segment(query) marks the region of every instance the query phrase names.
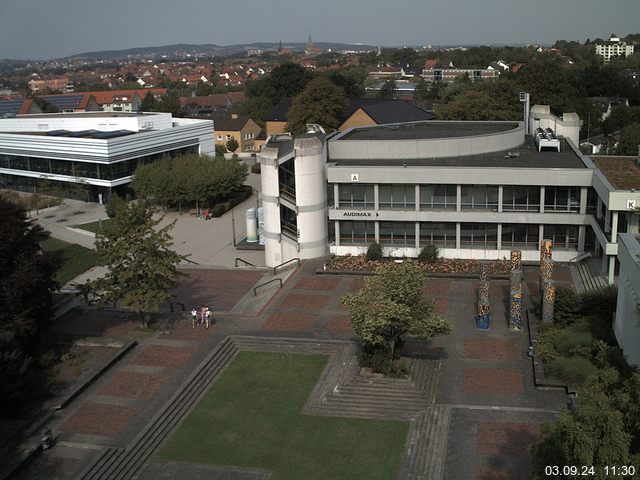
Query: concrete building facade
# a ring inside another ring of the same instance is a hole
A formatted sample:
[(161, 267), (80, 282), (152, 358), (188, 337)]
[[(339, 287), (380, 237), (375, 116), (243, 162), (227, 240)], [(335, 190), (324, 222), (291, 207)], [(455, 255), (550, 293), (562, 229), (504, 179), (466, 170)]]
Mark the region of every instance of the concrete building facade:
[(0, 188), (10, 188), (32, 192), (36, 191), (40, 182), (47, 180), (64, 188), (74, 184), (82, 184), (88, 195), (83, 198), (94, 201), (106, 200), (113, 189), (123, 190), (132, 179), (134, 171), (139, 165), (151, 163), (161, 158), (186, 153), (214, 154), (213, 125), (212, 120), (202, 120), (174, 118), (169, 113), (93, 113), (48, 114), (28, 115), (0, 120)]
[[(602, 259), (603, 270), (613, 283), (616, 268), (617, 234), (638, 227), (629, 201), (640, 202), (640, 193), (615, 187), (588, 157), (582, 154), (576, 146), (580, 120), (572, 113), (556, 119), (544, 108), (533, 107), (528, 128), (534, 132), (555, 126), (566, 135), (553, 136), (551, 149), (537, 139), (539, 133), (527, 134), (523, 122), (419, 122), (356, 128), (327, 136), (315, 132), (306, 134), (305, 143), (312, 135), (325, 145), (323, 154), (324, 169), (318, 173), (320, 178), (302, 177), (298, 171), (307, 161), (315, 165), (321, 161), (319, 157), (309, 158), (295, 145), (299, 139), (271, 137), (259, 158), (264, 170), (279, 168), (262, 177), (267, 264), (272, 266), (295, 257), (304, 258), (327, 251), (339, 255), (364, 253), (371, 243), (380, 242), (386, 255), (415, 257), (425, 245), (434, 244), (444, 258), (498, 259), (508, 257), (511, 249), (523, 250), (523, 260), (537, 262), (542, 239), (552, 239), (555, 261), (569, 261), (589, 252)], [(318, 225), (311, 226), (299, 220), (308, 208), (317, 213), (325, 201), (326, 247), (313, 250), (309, 247), (325, 243), (325, 230)], [(323, 184), (327, 192), (311, 200), (306, 193), (314, 182)], [(297, 204), (300, 192), (305, 192), (305, 205)]]

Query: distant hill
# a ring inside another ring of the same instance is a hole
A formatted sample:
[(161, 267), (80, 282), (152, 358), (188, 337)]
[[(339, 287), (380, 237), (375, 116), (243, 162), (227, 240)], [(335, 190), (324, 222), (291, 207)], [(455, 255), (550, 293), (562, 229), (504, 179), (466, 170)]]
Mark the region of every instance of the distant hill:
[[(255, 43), (221, 46), (214, 44), (204, 44), (200, 45), (190, 44), (179, 44), (150, 47), (141, 47), (119, 50), (110, 50), (80, 53), (69, 56), (63, 59), (76, 59), (83, 58), (93, 60), (108, 60), (131, 57), (154, 56), (172, 56), (181, 50), (186, 54), (204, 54), (224, 56), (243, 53), (251, 49), (278, 50), (279, 43), (267, 42), (257, 42)], [(313, 44), (324, 50), (369, 50), (377, 48), (377, 46), (354, 44), (318, 42)], [(282, 46), (302, 52), (306, 45), (305, 43), (287, 43)]]

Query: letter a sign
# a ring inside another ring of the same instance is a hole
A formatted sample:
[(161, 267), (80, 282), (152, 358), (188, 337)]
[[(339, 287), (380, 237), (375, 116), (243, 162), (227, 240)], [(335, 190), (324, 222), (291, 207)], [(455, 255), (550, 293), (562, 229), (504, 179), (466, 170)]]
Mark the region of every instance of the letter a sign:
[(359, 175), (357, 174), (351, 174), (351, 181), (354, 182), (358, 182), (359, 180)]

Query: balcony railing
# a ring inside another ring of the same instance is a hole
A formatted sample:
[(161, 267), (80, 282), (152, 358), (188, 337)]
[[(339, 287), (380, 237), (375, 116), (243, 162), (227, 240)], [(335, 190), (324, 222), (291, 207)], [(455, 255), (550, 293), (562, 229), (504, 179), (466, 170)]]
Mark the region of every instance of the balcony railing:
[(295, 202), (296, 198), (296, 193), (295, 189), (287, 185), (281, 183), (279, 184), (280, 190), (280, 195), (285, 198), (289, 199)]

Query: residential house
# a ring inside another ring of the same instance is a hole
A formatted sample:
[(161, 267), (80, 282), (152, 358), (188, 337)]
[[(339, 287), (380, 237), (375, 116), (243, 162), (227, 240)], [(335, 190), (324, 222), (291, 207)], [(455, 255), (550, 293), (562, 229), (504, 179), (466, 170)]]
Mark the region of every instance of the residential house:
[(42, 111), (32, 99), (20, 98), (15, 99), (0, 100), (0, 118), (10, 117), (20, 115), (42, 113)]
[[(347, 105), (339, 118), (343, 121), (337, 130), (342, 131), (350, 128), (377, 125), (421, 121), (434, 119), (435, 115), (402, 100), (392, 99), (367, 99), (358, 98), (347, 100)], [(292, 105), (293, 98), (285, 97), (272, 108), (266, 119), (266, 135), (269, 136), (285, 132), (287, 121), (286, 116)]]
[(233, 113), (230, 118), (226, 117), (213, 117), (214, 122), (215, 136), (214, 140), (216, 145), (221, 145), (225, 146), (231, 138), (235, 138), (239, 146), (236, 152), (251, 152), (256, 151), (255, 140), (260, 133), (262, 129), (254, 120), (247, 116), (241, 116)]
[(613, 109), (620, 106), (629, 106), (628, 98), (624, 97), (618, 97), (589, 97), (588, 100), (592, 106), (597, 108), (602, 112), (601, 120), (605, 121), (604, 120), (609, 117)]
[(240, 102), (244, 100), (245, 96), (244, 92), (231, 92), (223, 94), (212, 94), (205, 96), (180, 97), (180, 103), (187, 113), (193, 115), (213, 115), (224, 116)]
[(338, 131), (344, 131), (350, 128), (387, 124), (401, 123), (421, 121), (434, 119), (435, 115), (420, 108), (410, 104), (403, 100), (387, 99), (349, 99), (347, 107), (342, 115), (345, 119), (338, 128)]
[(74, 90), (73, 84), (67, 76), (63, 76), (59, 77), (56, 77), (44, 79), (32, 79), (28, 82), (29, 88), (33, 93), (37, 93), (44, 90), (68, 92), (73, 92)]
[(79, 93), (70, 93), (38, 96), (39, 98), (56, 107), (59, 112), (64, 113), (77, 113), (99, 111), (99, 107), (93, 95), (89, 92)]
[(119, 112), (126, 112), (139, 111), (141, 106), (142, 101), (149, 91), (157, 98), (166, 95), (168, 89), (164, 88), (158, 88), (156, 89), (124, 90), (120, 90), (96, 92), (87, 92), (93, 94), (100, 111)]

